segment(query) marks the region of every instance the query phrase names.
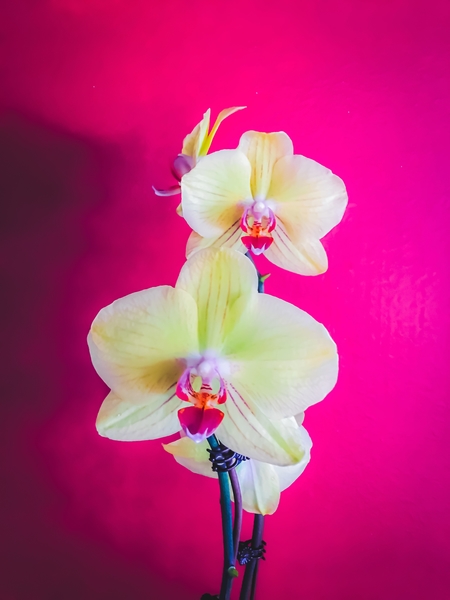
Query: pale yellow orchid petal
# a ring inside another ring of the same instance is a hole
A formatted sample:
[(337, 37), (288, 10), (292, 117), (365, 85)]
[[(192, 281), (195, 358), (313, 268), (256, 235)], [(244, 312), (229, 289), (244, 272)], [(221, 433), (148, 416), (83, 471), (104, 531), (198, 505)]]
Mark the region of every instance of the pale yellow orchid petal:
[(295, 241), (310, 239), (320, 239), (342, 220), (348, 200), (345, 186), (342, 180), (328, 169), (315, 161), (299, 155), (282, 157), (274, 166), (268, 197), (276, 202), (276, 212), (277, 218), (281, 219), (290, 238)]
[(296, 423), (300, 426), (303, 424), (305, 416), (305, 413), (303, 412), (300, 413), (294, 416)]
[[(198, 307), (198, 331), (200, 347), (200, 351), (209, 350), (221, 351), (227, 337), (240, 318), (248, 299), (257, 295), (257, 273), (252, 263), (242, 254), (226, 248), (219, 249), (206, 249), (198, 251), (186, 262), (181, 271), (176, 284), (177, 290), (183, 290), (191, 295)], [(240, 297), (244, 298), (236, 309), (236, 302)]]
[[(286, 469), (290, 470), (295, 467), (275, 467), (267, 463), (250, 460), (242, 462), (236, 469), (242, 496), (243, 509), (248, 512), (266, 515), (275, 513), (280, 497), (280, 486), (278, 477), (275, 469), (281, 470)], [(212, 478), (217, 478), (217, 474), (212, 469), (212, 464), (209, 460), (209, 454), (207, 450), (209, 446), (207, 441), (197, 444), (188, 437), (182, 437), (174, 442), (167, 444), (163, 444), (164, 449), (172, 455), (178, 463), (194, 473)], [(234, 502), (232, 490), (230, 486), (231, 497)]]
[[(236, 468), (242, 496), (243, 509), (250, 513), (271, 514), (275, 511), (278, 505), (280, 494), (280, 488), (278, 478), (273, 466), (259, 461), (250, 460), (242, 463)], [(172, 455), (178, 463), (194, 473), (212, 478), (217, 478), (217, 473), (213, 472), (207, 449), (209, 445), (206, 441), (198, 444), (186, 437), (184, 437), (168, 444), (163, 444), (164, 449)], [(232, 490), (230, 487), (231, 497), (234, 502)]]
[(132, 294), (116, 301), (100, 311), (92, 324), (88, 339), (93, 365), (104, 382), (121, 397), (130, 402), (145, 403), (150, 394), (166, 394), (177, 381), (185, 367), (179, 359), (198, 352), (197, 323), (197, 308), (194, 300), (187, 292), (167, 286), (161, 286)]
[[(269, 464), (253, 460), (242, 462), (236, 469), (241, 489), (243, 509), (249, 513), (267, 515), (273, 514), (277, 509), (280, 499), (280, 487), (278, 477), (274, 466)], [(280, 470), (294, 467), (278, 467)]]
[(304, 427), (300, 426), (299, 429), (299, 434), (302, 440), (302, 443), (305, 453), (301, 461), (295, 465), (283, 467), (279, 467), (275, 465), (273, 467), (278, 477), (280, 491), (283, 491), (292, 485), (304, 471), (310, 460), (311, 456), (312, 441), (308, 433)]
[[(267, 294), (259, 294), (252, 304), (246, 303), (247, 309), (237, 325), (228, 335), (222, 352), (231, 365), (231, 381), (234, 386), (239, 385), (242, 396), (269, 416), (278, 419), (295, 415), (321, 400), (329, 393), (336, 383), (338, 368), (338, 357), (335, 344), (324, 327), (304, 311), (289, 303)], [(260, 460), (272, 461), (268, 459), (254, 457)]]
[(104, 401), (97, 416), (96, 427), (99, 434), (110, 439), (120, 441), (136, 441), (156, 439), (174, 434), (180, 430), (180, 424), (176, 414), (182, 403), (175, 394), (176, 387), (172, 386), (165, 394), (148, 394), (144, 403), (130, 402), (119, 397), (111, 391)]
[(194, 231), (192, 231), (188, 240), (186, 250), (186, 257), (189, 258), (196, 252), (202, 249), (209, 248), (214, 248), (227, 247), (244, 253), (248, 252), (246, 248), (242, 243), (241, 238), (242, 231), (240, 227), (240, 220), (238, 220), (225, 232), (217, 237), (209, 238), (205, 238), (201, 236)]
[(207, 154), (209, 150), (214, 137), (219, 127), (223, 120), (238, 111), (245, 109), (247, 107), (232, 107), (223, 110), (220, 112), (209, 134), (205, 139), (200, 150), (199, 155), (203, 156)]
[(181, 438), (168, 444), (163, 444), (163, 448), (169, 453), (173, 455), (175, 459), (178, 463), (194, 473), (206, 476), (212, 478), (217, 478), (217, 474), (212, 469), (212, 464), (209, 460), (209, 454), (207, 451), (209, 445), (207, 441), (196, 443), (188, 437), (181, 437)]
[(183, 177), (181, 183), (183, 216), (192, 229), (204, 237), (215, 237), (227, 231), (242, 215), (244, 210), (243, 201), (248, 200), (251, 195), (250, 185), (251, 167), (249, 162), (245, 155), (238, 150), (223, 150), (203, 157), (194, 169)]
[(283, 132), (269, 133), (262, 133), (254, 131), (248, 131), (242, 135), (238, 148), (246, 155), (250, 162), (252, 168), (251, 177), (251, 190), (254, 198), (263, 199), (268, 198), (268, 194), (273, 171), (275, 163), (282, 157), (293, 155), (293, 145), (291, 140), (287, 134)]
[(303, 458), (304, 452), (301, 439), (296, 428), (283, 421), (268, 418), (260, 409), (253, 398), (233, 376), (233, 382), (227, 381), (227, 402), (221, 406), (225, 416), (216, 433), (219, 439), (228, 447), (253, 459), (283, 466), (297, 463)]
[(207, 137), (210, 124), (210, 108), (204, 114), (202, 119), (188, 135), (184, 139), (181, 153), (185, 155), (190, 156), (196, 159), (198, 158), (202, 145)]
[(269, 248), (265, 251), (265, 255), (268, 260), (279, 267), (298, 274), (311, 276), (324, 273), (328, 267), (328, 261), (326, 253), (322, 244), (319, 239), (310, 238), (300, 241), (294, 241), (288, 233), (284, 223), (278, 220), (277, 225), (272, 234), (273, 242)]
[[(300, 461), (293, 465), (285, 466), (278, 466), (252, 459), (243, 461), (236, 468), (242, 496), (243, 507), (247, 512), (266, 515), (274, 513), (278, 506), (280, 498), (280, 492), (290, 486), (301, 475), (309, 461), (312, 442), (306, 430), (297, 424), (296, 419), (292, 417), (276, 424), (280, 432), (286, 435), (289, 441), (293, 432), (296, 436), (295, 443), (301, 445), (302, 453)], [(181, 439), (163, 446), (165, 450), (173, 455), (179, 464), (195, 473), (210, 477), (218, 477), (212, 470), (208, 451), (209, 445), (206, 440), (198, 444), (186, 437), (182, 437)]]

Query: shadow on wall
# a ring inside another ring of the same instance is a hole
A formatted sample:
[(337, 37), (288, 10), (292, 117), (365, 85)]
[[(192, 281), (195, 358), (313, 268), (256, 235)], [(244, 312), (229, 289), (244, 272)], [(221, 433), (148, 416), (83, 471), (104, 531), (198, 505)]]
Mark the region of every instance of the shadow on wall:
[(0, 162), (2, 166), (0, 178), (1, 215), (0, 222), (0, 264), (4, 288), (8, 292), (1, 297), (2, 332), (8, 343), (3, 345), (4, 391), (1, 401), (7, 411), (16, 415), (20, 405), (40, 415), (52, 406), (52, 395), (49, 391), (45, 365), (57, 356), (58, 350), (54, 345), (48, 325), (54, 317), (66, 276), (85, 249), (86, 242), (81, 225), (84, 213), (108, 199), (109, 173), (119, 159), (111, 147), (103, 148), (93, 141), (80, 138), (24, 115), (5, 111), (0, 119)]
[(61, 324), (68, 314), (61, 316), (64, 294), (73, 284), (68, 282), (77, 263), (90, 250), (84, 220), (111, 200), (112, 173), (121, 169), (123, 159), (119, 146), (83, 138), (26, 115), (4, 110), (0, 116), (0, 264), (3, 292), (1, 297), (2, 373), (0, 442), (2, 495), (0, 515), (2, 554), (2, 576), (0, 582), (0, 598), (7, 600), (44, 600), (133, 599), (153, 597), (152, 590), (162, 588), (157, 600), (187, 597), (174, 582), (159, 582), (159, 575), (149, 573), (115, 551), (98, 535), (88, 536), (66, 526), (60, 517), (69, 501), (67, 494), (52, 478), (52, 466), (38, 443), (47, 430), (56, 409), (68, 400), (71, 383), (64, 380), (67, 370), (77, 371), (76, 364), (65, 365), (66, 354), (61, 359)]

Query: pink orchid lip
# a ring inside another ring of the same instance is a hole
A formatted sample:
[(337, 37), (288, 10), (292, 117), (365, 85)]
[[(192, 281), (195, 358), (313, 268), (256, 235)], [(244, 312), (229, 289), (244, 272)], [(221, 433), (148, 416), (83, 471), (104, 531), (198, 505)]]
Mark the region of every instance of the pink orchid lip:
[(190, 406), (190, 407), (183, 408), (178, 411), (178, 417), (182, 428), (186, 435), (191, 438), (194, 442), (199, 443), (203, 441), (214, 433), (222, 422), (224, 416), (223, 412), (216, 408)]
[[(176, 391), (177, 397), (186, 402), (190, 402), (193, 406), (183, 408), (178, 411), (178, 417), (183, 430), (192, 439), (197, 442), (202, 441), (214, 433), (222, 421), (224, 413), (214, 406), (223, 404), (227, 398), (225, 382), (219, 373), (217, 363), (214, 358), (203, 356), (185, 369), (178, 381)], [(201, 383), (199, 389), (194, 389), (193, 382), (195, 378), (201, 378)], [(218, 382), (218, 391), (213, 391), (214, 384)]]
[(270, 246), (274, 241), (272, 237), (266, 236), (252, 237), (254, 236), (243, 236), (241, 239), (242, 242), (248, 250), (252, 251), (254, 255), (259, 255), (265, 252)]

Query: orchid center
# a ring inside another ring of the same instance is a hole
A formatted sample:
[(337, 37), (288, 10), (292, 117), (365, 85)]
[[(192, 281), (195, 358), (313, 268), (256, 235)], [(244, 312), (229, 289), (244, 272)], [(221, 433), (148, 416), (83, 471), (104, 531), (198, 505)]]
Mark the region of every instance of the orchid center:
[(276, 226), (276, 220), (274, 210), (274, 206), (272, 202), (261, 198), (256, 198), (251, 205), (246, 208), (241, 219), (241, 229), (246, 233), (241, 239), (244, 245), (256, 255), (261, 254), (270, 247), (273, 241), (272, 232)]
[(184, 433), (196, 442), (200, 442), (212, 435), (222, 421), (224, 413), (216, 407), (224, 403), (227, 397), (224, 376), (229, 368), (224, 360), (218, 357), (213, 353), (207, 351), (202, 355), (186, 359), (186, 367), (177, 383), (176, 394), (180, 399), (194, 405), (178, 410), (178, 416)]

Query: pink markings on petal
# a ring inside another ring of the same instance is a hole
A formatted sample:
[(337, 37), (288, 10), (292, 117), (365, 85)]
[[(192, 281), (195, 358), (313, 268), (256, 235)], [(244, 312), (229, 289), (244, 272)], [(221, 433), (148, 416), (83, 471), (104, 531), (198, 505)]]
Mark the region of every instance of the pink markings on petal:
[(274, 213), (269, 207), (268, 212), (269, 212), (268, 221), (267, 230), (269, 233), (271, 232), (275, 229), (276, 225), (276, 218)]
[(179, 154), (174, 160), (172, 166), (172, 172), (175, 178), (180, 182), (184, 175), (191, 171), (195, 165), (195, 159), (189, 155)]
[[(183, 372), (177, 383), (176, 394), (181, 400), (190, 402), (196, 406), (202, 408), (210, 408), (216, 404), (223, 404), (227, 398), (226, 383), (218, 371), (217, 365), (214, 359), (208, 359), (203, 357), (194, 365), (187, 367)], [(200, 381), (200, 385), (194, 390), (193, 381), (197, 377)], [(217, 391), (213, 391), (213, 387), (216, 388), (215, 382), (219, 383)]]
[(273, 238), (268, 236), (261, 236), (257, 237), (251, 236), (242, 236), (241, 240), (248, 250), (250, 250), (256, 255), (264, 253), (270, 246), (273, 242)]
[(217, 398), (216, 402), (219, 404), (222, 404), (226, 402), (227, 398), (227, 393), (225, 384), (224, 380), (220, 377), (220, 385), (219, 390), (217, 394)]
[(249, 226), (247, 222), (249, 214), (249, 209), (247, 208), (244, 212), (241, 219), (240, 224), (241, 229), (246, 233), (250, 232), (249, 231)]
[(181, 376), (177, 384), (176, 391), (176, 395), (182, 400), (188, 401), (190, 400), (189, 396), (192, 389), (190, 382), (191, 371), (190, 369), (186, 369)]
[(177, 182), (177, 184), (170, 187), (164, 190), (158, 189), (153, 186), (152, 187), (155, 194), (162, 197), (171, 196), (181, 193), (181, 189), (179, 184)]
[(178, 410), (178, 417), (182, 428), (186, 435), (194, 441), (198, 443), (203, 441), (217, 430), (224, 416), (223, 412), (215, 408), (201, 408), (193, 406)]

